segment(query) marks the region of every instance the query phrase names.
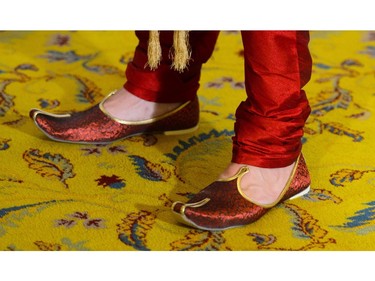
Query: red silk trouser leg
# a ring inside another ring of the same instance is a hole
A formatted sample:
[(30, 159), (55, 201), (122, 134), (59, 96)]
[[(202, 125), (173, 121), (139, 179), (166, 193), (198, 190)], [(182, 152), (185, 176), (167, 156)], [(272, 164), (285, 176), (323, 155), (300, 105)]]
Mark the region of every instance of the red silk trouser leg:
[(236, 112), (235, 135), (233, 139), (233, 151), (232, 162), (267, 168), (285, 167), (293, 163), (301, 152), (303, 131), (304, 124), (310, 113), (310, 107), (305, 92), (301, 89), (309, 80), (311, 75), (312, 61), (308, 47), (309, 33), (302, 31), (243, 31), (242, 36), (244, 48), (245, 70), (245, 80), (247, 99), (240, 104)]
[(187, 69), (180, 73), (170, 68), (172, 63), (170, 58), (173, 42), (173, 31), (160, 31), (160, 40), (162, 51), (162, 59), (159, 67), (153, 71), (147, 66), (147, 50), (149, 35), (149, 31), (137, 31), (136, 34), (140, 42), (136, 48), (133, 60), (127, 67), (125, 75), (127, 80), (123, 87), (133, 94), (145, 100), (156, 102), (170, 103), (179, 102), (186, 102), (195, 98), (198, 90), (202, 64), (206, 62), (212, 54), (219, 32), (215, 31), (193, 31), (189, 32), (189, 41), (192, 53), (192, 56)]

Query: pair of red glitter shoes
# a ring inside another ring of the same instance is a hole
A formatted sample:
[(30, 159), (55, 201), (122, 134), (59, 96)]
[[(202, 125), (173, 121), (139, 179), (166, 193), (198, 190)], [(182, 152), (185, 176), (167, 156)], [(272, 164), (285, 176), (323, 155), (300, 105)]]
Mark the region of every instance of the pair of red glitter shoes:
[[(192, 132), (197, 128), (199, 119), (199, 105), (198, 98), (185, 103), (176, 109), (163, 115), (151, 119), (140, 121), (124, 121), (115, 118), (105, 111), (103, 104), (109, 96), (100, 103), (85, 111), (69, 114), (56, 115), (35, 109), (30, 111), (30, 115), (39, 129), (47, 136), (56, 141), (75, 143), (89, 143), (94, 144), (107, 143), (137, 135), (150, 133), (179, 134)], [(294, 168), (286, 185), (275, 203), (268, 205), (262, 205), (252, 201), (241, 192), (240, 183), (242, 176), (248, 172), (248, 167), (242, 167), (236, 175), (230, 178), (216, 181), (198, 193), (186, 203), (178, 202), (173, 203), (172, 210), (184, 223), (200, 229), (209, 230), (223, 230), (252, 223), (259, 219), (273, 207), (289, 199), (293, 199), (303, 195), (309, 191), (310, 179), (304, 158), (301, 154), (295, 163)]]

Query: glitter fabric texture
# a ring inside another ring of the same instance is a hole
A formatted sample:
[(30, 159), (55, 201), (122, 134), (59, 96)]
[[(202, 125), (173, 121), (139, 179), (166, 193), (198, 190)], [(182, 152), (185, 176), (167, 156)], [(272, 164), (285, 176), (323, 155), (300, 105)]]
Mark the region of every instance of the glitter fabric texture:
[[(237, 186), (237, 181), (241, 178), (239, 176), (229, 181), (217, 181), (211, 184), (197, 194), (189, 201), (185, 204), (180, 202), (175, 202), (172, 207), (173, 211), (182, 217), (185, 222), (194, 227), (206, 230), (221, 230), (246, 225), (255, 222), (268, 212), (271, 208), (256, 205), (245, 199), (238, 191)], [(290, 186), (286, 186), (283, 192), (285, 192), (281, 199), (276, 205), (302, 192), (308, 188), (310, 184), (310, 176), (304, 158), (300, 154), (296, 168), (291, 176)]]
[(147, 122), (147, 124), (124, 124), (115, 120), (103, 112), (98, 104), (84, 111), (60, 116), (51, 114), (35, 109), (30, 112), (30, 116), (34, 121), (39, 129), (50, 138), (57, 141), (77, 143), (106, 143), (136, 135), (146, 133), (162, 133), (169, 132), (192, 129), (198, 124), (199, 118), (199, 106), (198, 97), (192, 101), (187, 103), (180, 109), (172, 114), (166, 114), (165, 118), (159, 118), (154, 121)]

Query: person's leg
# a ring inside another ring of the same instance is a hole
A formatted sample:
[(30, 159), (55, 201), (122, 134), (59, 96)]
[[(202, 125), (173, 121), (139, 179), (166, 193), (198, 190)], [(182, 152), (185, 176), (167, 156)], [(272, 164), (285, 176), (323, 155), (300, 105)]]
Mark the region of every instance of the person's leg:
[(190, 32), (190, 43), (192, 50), (192, 57), (187, 69), (182, 72), (173, 71), (169, 54), (171, 50), (173, 32), (161, 32), (161, 43), (163, 54), (161, 65), (154, 71), (147, 67), (147, 48), (149, 31), (144, 32), (137, 32), (139, 43), (136, 49), (133, 62), (128, 65), (126, 72), (127, 80), (124, 87), (108, 96), (101, 102), (84, 111), (67, 114), (53, 114), (37, 109), (32, 109), (29, 114), (39, 129), (52, 140), (75, 143), (106, 143), (136, 135), (148, 133), (178, 134), (193, 132), (197, 127), (199, 120), (199, 104), (197, 93), (202, 65), (208, 60), (212, 53), (219, 33), (214, 31), (202, 32), (194, 31)]
[(127, 80), (123, 88), (119, 90), (105, 102), (103, 106), (111, 115), (123, 120), (129, 120), (133, 121), (147, 119), (166, 113), (176, 108), (183, 103), (192, 100), (196, 97), (199, 86), (200, 75), (202, 64), (206, 62), (210, 57), (213, 51), (219, 32), (213, 31), (191, 31), (189, 36), (192, 55), (188, 68), (181, 73), (176, 71), (171, 68), (172, 61), (170, 55), (171, 49), (173, 45), (173, 31), (164, 31), (160, 32), (160, 40), (162, 52), (162, 59), (159, 67), (155, 70), (151, 70), (147, 65), (147, 51), (149, 36), (149, 32), (145, 31), (137, 31), (136, 35), (139, 40), (139, 44), (136, 48), (133, 61), (127, 66), (126, 73)]
[(185, 223), (201, 229), (210, 230), (221, 230), (246, 225), (257, 221), (273, 207), (282, 202), (299, 197), (307, 193), (310, 188), (310, 176), (303, 156), (301, 152), (301, 138), (303, 134), (303, 126), (310, 112), (310, 108), (305, 93), (302, 88), (310, 79), (312, 63), (308, 48), (309, 36), (307, 32), (295, 31), (280, 31), (252, 32), (242, 32), (244, 46), (246, 91), (248, 96), (246, 101), (241, 103), (236, 112), (235, 135), (233, 139), (233, 154), (232, 161), (217, 180), (197, 193), (186, 203), (177, 201), (172, 204), (172, 211), (182, 218)]
[(232, 162), (220, 176), (220, 178), (226, 178), (234, 175), (242, 166), (247, 165), (251, 171), (242, 178), (241, 187), (244, 193), (254, 201), (264, 204), (274, 202), (278, 197), (290, 176), (295, 162), (301, 151), (301, 139), (303, 135), (303, 128), (310, 111), (310, 109), (306, 95), (302, 88), (310, 80), (312, 63), (310, 54), (308, 49), (309, 33), (301, 31), (243, 31), (242, 35), (244, 47), (245, 71), (245, 79), (247, 99), (241, 103), (236, 112), (235, 135), (233, 139), (233, 153)]

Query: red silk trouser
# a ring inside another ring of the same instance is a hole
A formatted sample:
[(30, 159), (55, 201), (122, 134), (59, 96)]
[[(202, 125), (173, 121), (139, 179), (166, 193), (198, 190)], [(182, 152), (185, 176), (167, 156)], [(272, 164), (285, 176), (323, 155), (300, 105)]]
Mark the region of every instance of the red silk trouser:
[[(306, 31), (242, 31), (242, 36), (244, 51), (245, 81), (247, 99), (239, 105), (236, 112), (235, 133), (233, 140), (232, 162), (267, 168), (284, 167), (293, 163), (301, 152), (303, 131), (304, 124), (310, 113), (310, 107), (305, 92), (301, 89), (310, 79), (312, 66), (312, 62), (308, 46), (310, 34)], [(140, 42), (136, 48), (133, 62), (129, 64), (126, 70), (127, 81), (123, 87), (142, 99), (158, 102), (183, 102), (194, 99), (197, 94), (202, 64), (206, 62), (212, 55), (219, 32), (215, 31), (190, 31), (190, 41), (192, 56), (188, 70), (179, 73), (171, 69), (170, 52), (173, 40), (173, 32), (167, 31), (161, 31), (160, 36), (163, 57), (160, 67), (154, 71), (146, 68), (148, 35), (148, 31), (135, 32)]]

